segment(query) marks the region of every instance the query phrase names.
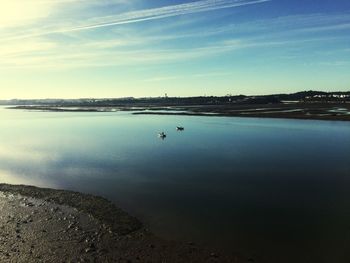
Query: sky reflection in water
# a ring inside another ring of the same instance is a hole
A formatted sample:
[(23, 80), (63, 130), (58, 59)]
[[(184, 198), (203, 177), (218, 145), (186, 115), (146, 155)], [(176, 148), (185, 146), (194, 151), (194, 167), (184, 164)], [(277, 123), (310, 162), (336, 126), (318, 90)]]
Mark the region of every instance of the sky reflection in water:
[[(131, 115), (127, 113), (73, 113), (29, 112), (0, 109), (0, 180), (7, 183), (26, 184), (76, 190), (105, 196), (142, 220), (157, 234), (172, 239), (191, 240), (207, 245), (258, 255), (276, 262), (280, 260), (304, 262), (317, 259), (342, 260), (350, 255), (345, 253), (345, 247), (350, 241), (350, 135), (350, 123), (346, 122), (236, 118)], [(168, 135), (164, 141), (156, 137), (158, 131), (165, 131)], [(177, 124), (186, 127), (184, 132), (176, 132)]]

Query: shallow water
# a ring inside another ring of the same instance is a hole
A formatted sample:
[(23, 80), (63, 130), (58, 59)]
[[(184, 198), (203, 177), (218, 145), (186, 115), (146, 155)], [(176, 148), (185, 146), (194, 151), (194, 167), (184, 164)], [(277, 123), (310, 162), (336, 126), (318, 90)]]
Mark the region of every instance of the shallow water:
[[(76, 190), (105, 196), (130, 213), (141, 219), (152, 231), (165, 238), (190, 241), (255, 257), (260, 262), (348, 262), (350, 237), (350, 123), (346, 122), (220, 117), (133, 115), (129, 112), (117, 113), (33, 112), (7, 109), (0, 108), (0, 182), (33, 185)], [(157, 137), (158, 131), (166, 131), (167, 138), (163, 141)], [(185, 126), (185, 132), (176, 131), (176, 126)]]

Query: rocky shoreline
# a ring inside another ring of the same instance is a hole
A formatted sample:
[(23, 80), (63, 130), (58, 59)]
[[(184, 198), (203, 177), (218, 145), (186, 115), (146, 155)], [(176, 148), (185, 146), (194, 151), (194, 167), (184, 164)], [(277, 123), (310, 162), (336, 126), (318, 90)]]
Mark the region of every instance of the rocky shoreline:
[(183, 244), (176, 242), (162, 240), (151, 233), (135, 218), (129, 215), (104, 198), (75, 192), (40, 188), (29, 186), (0, 184), (0, 262), (128, 262), (238, 262), (259, 262), (252, 259), (245, 259), (234, 255), (224, 256), (210, 250), (201, 248), (192, 243)]

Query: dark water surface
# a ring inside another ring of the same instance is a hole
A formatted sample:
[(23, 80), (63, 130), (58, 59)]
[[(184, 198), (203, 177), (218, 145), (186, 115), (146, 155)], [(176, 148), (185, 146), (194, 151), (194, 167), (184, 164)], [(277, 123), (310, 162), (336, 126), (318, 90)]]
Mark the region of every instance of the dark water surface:
[[(190, 241), (252, 256), (263, 262), (350, 262), (350, 187), (350, 122), (341, 122), (271, 119), (132, 115), (128, 113), (68, 113), (16, 111), (0, 108), (0, 182), (33, 185), (76, 190), (105, 196), (130, 213), (141, 219), (152, 231), (165, 238)], [(165, 140), (157, 139), (157, 132), (164, 130), (168, 135)], [(175, 130), (176, 125), (184, 125), (185, 131), (180, 133)]]

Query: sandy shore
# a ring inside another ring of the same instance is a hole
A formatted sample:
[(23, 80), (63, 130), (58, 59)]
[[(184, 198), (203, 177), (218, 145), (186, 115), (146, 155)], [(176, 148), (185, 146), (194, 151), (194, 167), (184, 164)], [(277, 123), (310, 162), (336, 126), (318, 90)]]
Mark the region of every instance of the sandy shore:
[(251, 258), (245, 259), (233, 255), (224, 256), (210, 250), (200, 248), (193, 243), (181, 244), (176, 242), (166, 241), (158, 238), (144, 228), (139, 221), (116, 207), (110, 202), (103, 198), (74, 192), (39, 188), (28, 186), (17, 186), (0, 184), (0, 262), (129, 262), (238, 262), (259, 262)]

